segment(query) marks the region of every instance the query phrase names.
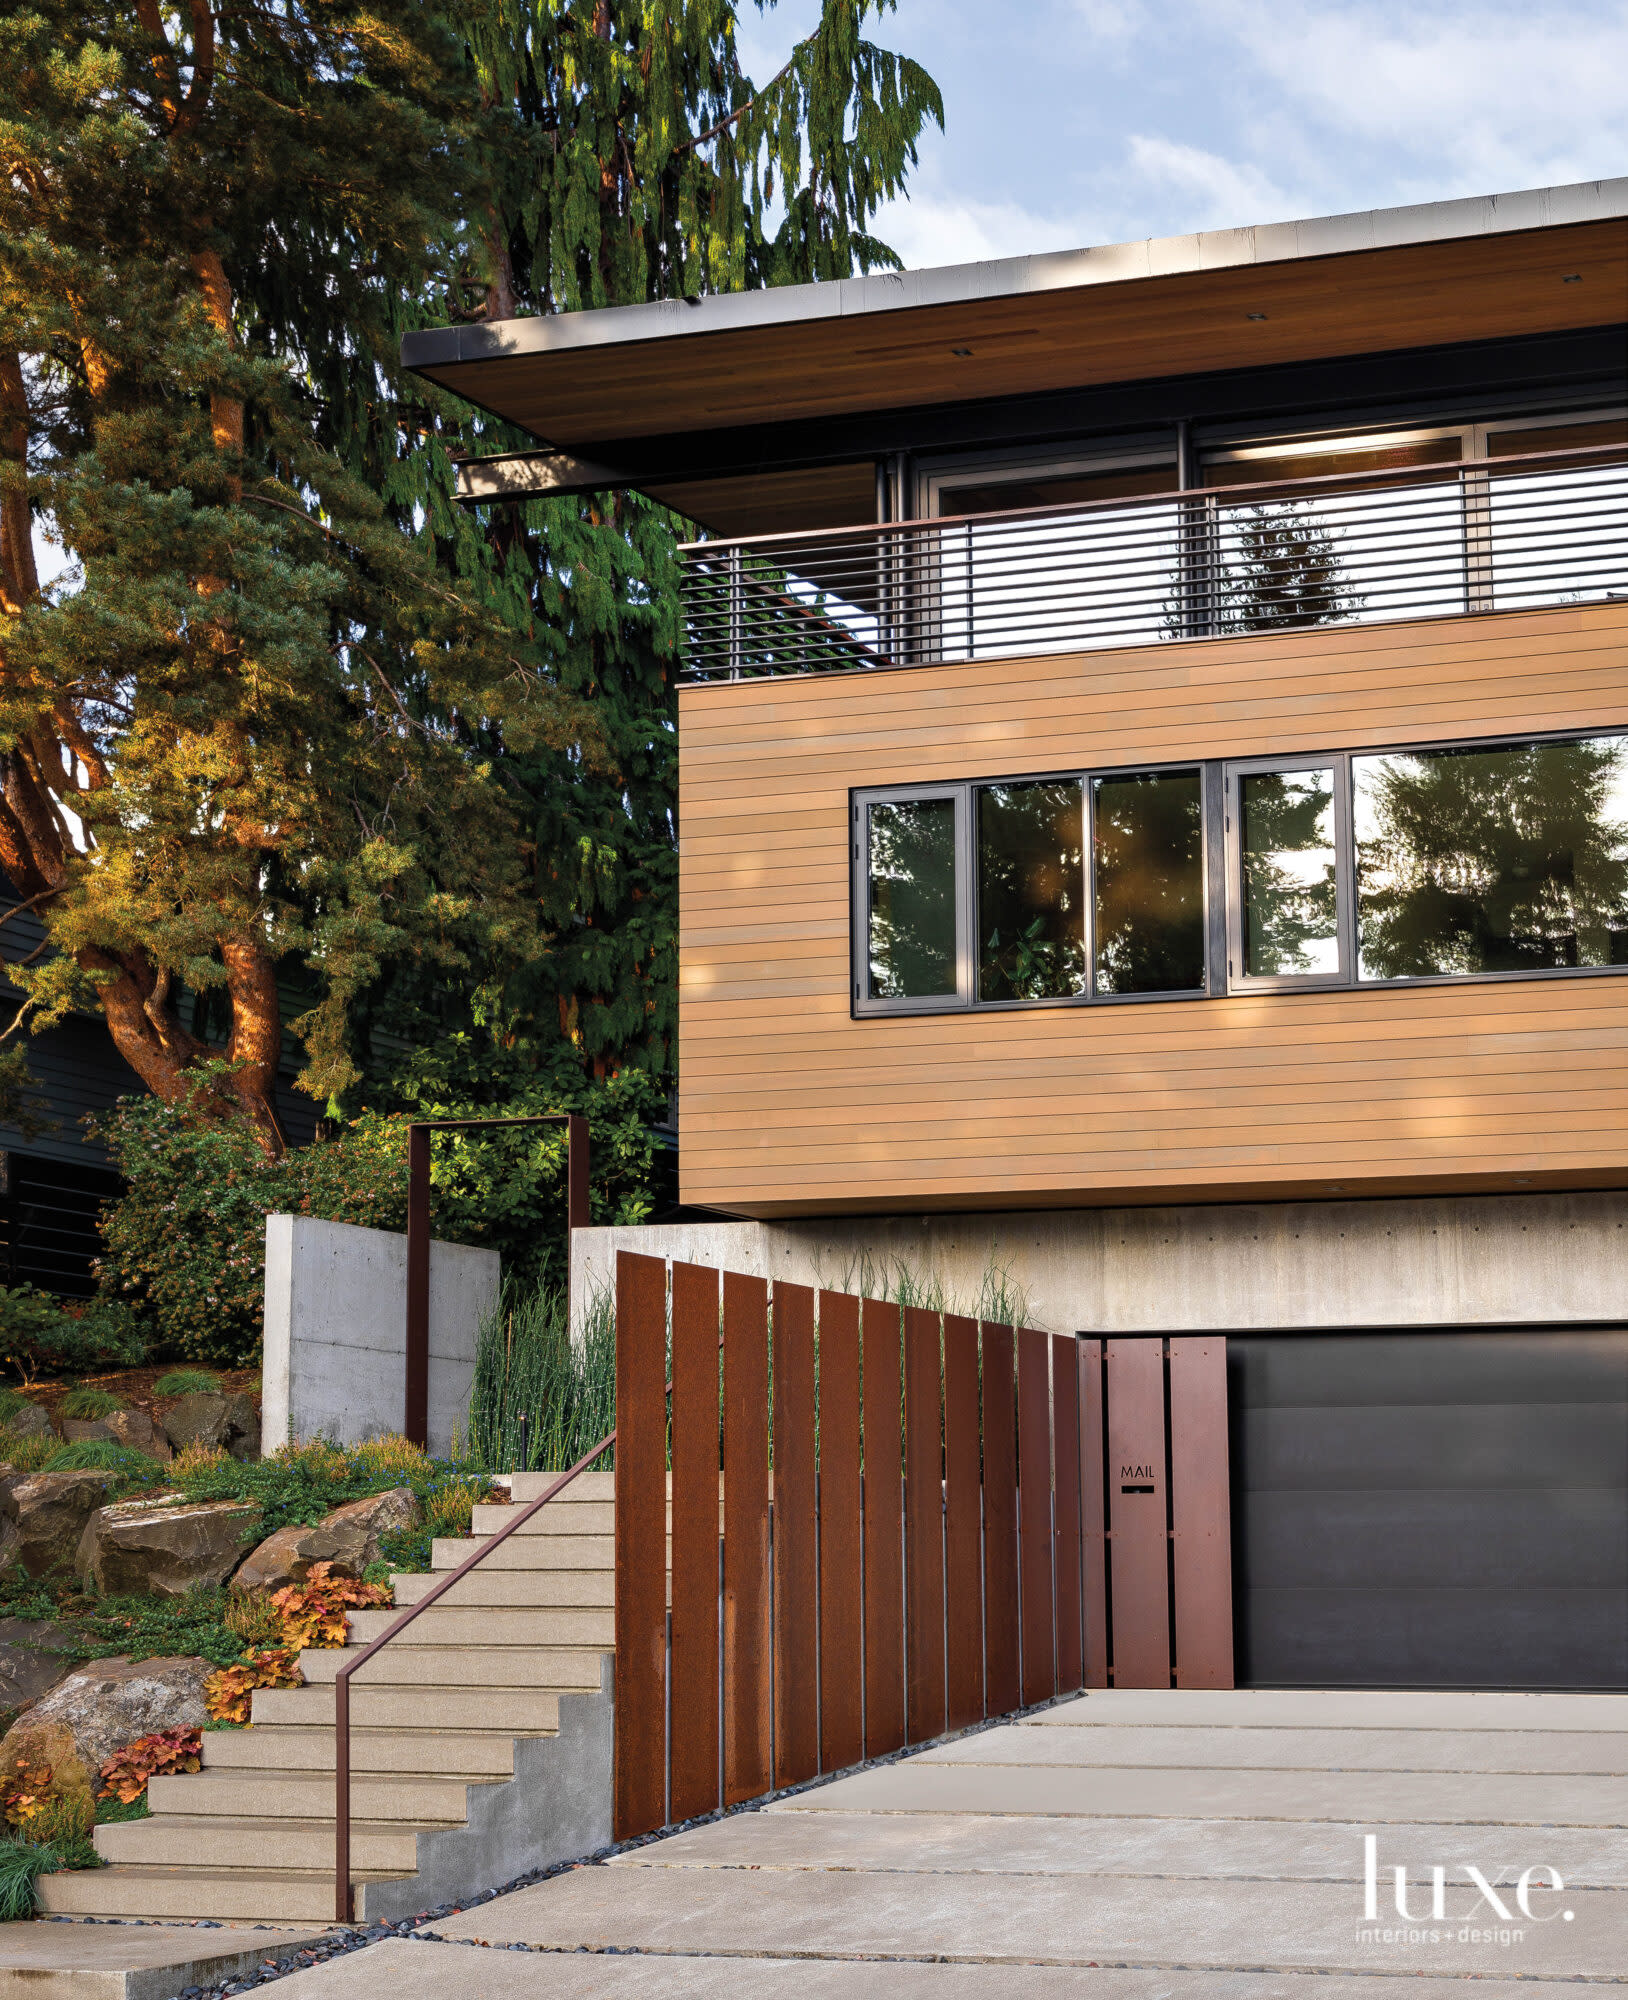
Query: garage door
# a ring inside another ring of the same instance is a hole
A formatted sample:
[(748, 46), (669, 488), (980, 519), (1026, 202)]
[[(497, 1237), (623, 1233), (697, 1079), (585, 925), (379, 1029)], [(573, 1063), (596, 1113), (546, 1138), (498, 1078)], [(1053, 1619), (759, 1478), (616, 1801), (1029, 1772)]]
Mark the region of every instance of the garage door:
[(1233, 1337), (1228, 1341), (1238, 1682), (1262, 1686), (1628, 1688), (1628, 1331), (1521, 1331)]

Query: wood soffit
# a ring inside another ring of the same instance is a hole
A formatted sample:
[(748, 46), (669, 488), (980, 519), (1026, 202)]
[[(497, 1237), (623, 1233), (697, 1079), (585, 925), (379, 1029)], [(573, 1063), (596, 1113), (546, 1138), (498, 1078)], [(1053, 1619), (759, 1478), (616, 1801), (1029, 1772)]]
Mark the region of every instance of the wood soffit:
[[(590, 339), (561, 340), (556, 319), (408, 336), (403, 359), (424, 376), (564, 450), (733, 427), (991, 398), (1605, 326), (1628, 318), (1628, 214), (1593, 221), (1078, 284), (980, 297), (795, 317), (739, 314), (739, 325), (696, 309), (697, 331), (685, 330), (686, 306), (574, 315), (597, 324)], [(755, 307), (778, 296), (753, 294), (707, 305)], [(629, 338), (614, 338), (614, 322), (625, 318)], [(797, 288), (809, 296), (847, 288)]]

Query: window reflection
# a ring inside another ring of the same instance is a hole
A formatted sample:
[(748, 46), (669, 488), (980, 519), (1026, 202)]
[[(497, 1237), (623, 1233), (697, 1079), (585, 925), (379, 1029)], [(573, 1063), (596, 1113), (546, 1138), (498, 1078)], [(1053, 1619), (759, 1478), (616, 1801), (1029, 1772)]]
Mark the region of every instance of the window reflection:
[(868, 961), (870, 997), (896, 999), (953, 996), (957, 990), (955, 867), (955, 800), (947, 797), (874, 803), (868, 813), (869, 913)]
[(1628, 964), (1628, 761), (1620, 738), (1353, 758), (1354, 813), (1357, 845), (1360, 976), (1370, 979)]
[(1084, 991), (1082, 788), (1079, 780), (987, 787), (978, 793), (979, 998), (986, 1000), (1063, 998)]
[(1248, 976), (1335, 975), (1339, 970), (1337, 910), (1337, 859), (1333, 769), (1246, 773), (1240, 780), (1242, 875), (1243, 970)]
[(1095, 975), (1097, 991), (1108, 994), (1196, 991), (1205, 985), (1205, 933), (1201, 775), (1196, 770), (1128, 775), (1094, 781), (1095, 905)]

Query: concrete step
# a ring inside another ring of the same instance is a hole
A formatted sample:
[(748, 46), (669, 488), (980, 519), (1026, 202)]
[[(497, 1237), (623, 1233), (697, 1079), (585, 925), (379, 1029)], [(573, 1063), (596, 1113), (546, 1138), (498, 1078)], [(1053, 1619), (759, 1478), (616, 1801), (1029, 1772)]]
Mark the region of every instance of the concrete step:
[[(361, 1672), (375, 1686), (446, 1688), (498, 1688), (596, 1691), (601, 1685), (601, 1649), (462, 1645), (456, 1646), (396, 1644), (382, 1653)], [(300, 1654), (300, 1665), (308, 1685), (331, 1685), (345, 1657), (356, 1658), (357, 1648), (343, 1649), (307, 1649)]]
[[(589, 1535), (613, 1535), (615, 1508), (611, 1501), (570, 1501), (563, 1495), (530, 1517), (517, 1531), (520, 1536)], [(473, 1508), (472, 1534), (491, 1534), (506, 1526), (523, 1510), (520, 1506), (500, 1503), (480, 1503)]]
[[(370, 1685), (373, 1664), (351, 1683), (350, 1712), (353, 1729), (371, 1728), (445, 1732), (501, 1730), (518, 1735), (554, 1734), (559, 1727), (559, 1690), (530, 1687), (428, 1687), (421, 1685)], [(296, 1689), (260, 1689), (253, 1694), (253, 1725), (256, 1730), (289, 1727), (333, 1728), (334, 1694), (331, 1679), (327, 1683)]]
[[(430, 1645), (492, 1647), (601, 1647), (614, 1650), (614, 1607), (472, 1606), (441, 1602), (429, 1607), (391, 1642), (391, 1651), (403, 1647)], [(361, 1647), (382, 1636), (401, 1615), (397, 1608), (351, 1612), (348, 1622), (351, 1648)], [(370, 1675), (385, 1670), (386, 1652), (363, 1672)]]
[[(247, 1867), (210, 1869), (122, 1864), (98, 1870), (65, 1871), (39, 1877), (36, 1895), (45, 1914), (263, 1922), (331, 1923), (334, 1918), (334, 1881), (331, 1860), (327, 1869), (267, 1872)], [(356, 1872), (353, 1880), (394, 1882), (404, 1879), (401, 1874)]]
[[(249, 1815), (224, 1821), (216, 1816), (173, 1814), (142, 1821), (106, 1824), (95, 1829), (96, 1849), (107, 1861), (141, 1867), (217, 1868), (228, 1854), (233, 1868), (270, 1872), (329, 1869), (331, 1877), (335, 1856), (335, 1822)], [(352, 1868), (375, 1873), (411, 1874), (418, 1866), (418, 1830), (411, 1826), (353, 1819), (351, 1829)]]
[[(153, 1777), (149, 1783), (149, 1803), (154, 1819), (171, 1813), (191, 1817), (333, 1819), (334, 1783), (330, 1773), (308, 1771), (274, 1772), (235, 1769)], [(353, 1816), (394, 1824), (430, 1826), (461, 1823), (466, 1819), (470, 1781), (456, 1776), (372, 1774), (352, 1776), (351, 1803)], [(474, 1784), (501, 1782), (488, 1778)], [(134, 1827), (152, 1822), (127, 1822)]]
[[(489, 1573), (500, 1570), (565, 1570), (614, 1572), (615, 1558), (614, 1534), (562, 1533), (548, 1536), (530, 1535), (521, 1531), (493, 1550), (479, 1566)], [(439, 1572), (459, 1567), (488, 1536), (476, 1536), (460, 1538), (435, 1538), (432, 1543), (432, 1569)]]
[[(498, 1606), (519, 1608), (529, 1606), (613, 1608), (614, 1604), (614, 1569), (510, 1568), (494, 1574), (495, 1558), (452, 1586), (437, 1603), (449, 1606)], [(418, 1602), (443, 1580), (440, 1575), (409, 1573), (392, 1576), (397, 1610)]]
[[(614, 1503), (615, 1471), (581, 1473), (550, 1503), (551, 1507), (589, 1502)], [(561, 1475), (557, 1472), (518, 1472), (507, 1475), (513, 1505), (527, 1504), (539, 1498)]]
[[(352, 1771), (483, 1779), (507, 1779), (513, 1775), (515, 1735), (507, 1732), (418, 1730), (365, 1728), (351, 1730), (350, 1754)], [(202, 1738), (204, 1771), (331, 1772), (335, 1769), (335, 1737), (331, 1725), (207, 1732)], [(553, 1735), (555, 1731), (537, 1731), (530, 1734)]]

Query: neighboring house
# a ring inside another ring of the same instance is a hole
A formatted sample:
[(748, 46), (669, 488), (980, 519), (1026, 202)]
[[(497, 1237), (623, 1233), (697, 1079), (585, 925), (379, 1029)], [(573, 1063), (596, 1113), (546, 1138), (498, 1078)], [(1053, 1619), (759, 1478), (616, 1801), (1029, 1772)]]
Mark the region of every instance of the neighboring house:
[[(37, 1036), (20, 1031), (34, 1085), (28, 1132), (0, 1125), (0, 1285), (28, 1284), (66, 1298), (88, 1297), (95, 1289), (94, 1263), (102, 1248), (98, 1222), (104, 1205), (118, 1196), (124, 1184), (103, 1143), (86, 1129), (85, 1120), (107, 1113), (121, 1097), (142, 1094), (146, 1087), (121, 1057), (101, 1017), (75, 1013)], [(33, 911), (22, 911), (0, 927), (0, 1006), (8, 1025), (24, 996), (5, 976), (4, 967), (37, 954), (44, 945), (44, 927)], [(301, 1062), (298, 1044), (286, 1034), (277, 1097), (278, 1114), (292, 1143), (308, 1143), (315, 1130), (318, 1107), (292, 1087)], [(303, 1010), (297, 992), (285, 984), (282, 996), (284, 1021)], [(16, 907), (11, 885), (0, 875), (0, 913)], [(190, 996), (183, 996), (182, 1024), (191, 1026)]]
[(1228, 1337), (1236, 1668), (1255, 1683), (1628, 1686), (1628, 364), (1628, 180), (1112, 248), (407, 336), (412, 367), (534, 433), (547, 449), (463, 468), (466, 498), (632, 485), (706, 526), (683, 560), (689, 655), (681, 697), (681, 1201), (740, 1222), (645, 1233), (654, 1248), (832, 1282), (887, 1257), (966, 1279), (993, 1257), (1052, 1328), (1123, 1338), (1211, 1330)]

